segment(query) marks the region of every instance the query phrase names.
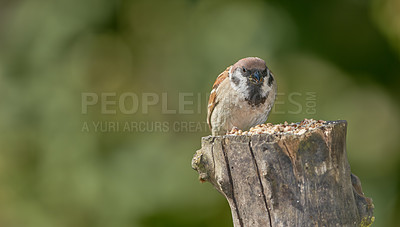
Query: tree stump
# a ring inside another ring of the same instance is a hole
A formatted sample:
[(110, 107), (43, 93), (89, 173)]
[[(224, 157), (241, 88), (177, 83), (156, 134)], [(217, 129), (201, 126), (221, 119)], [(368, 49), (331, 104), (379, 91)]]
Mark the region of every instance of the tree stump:
[(369, 226), (374, 221), (372, 200), (364, 196), (359, 179), (351, 172), (346, 153), (346, 139), (347, 121), (336, 121), (326, 123), (322, 126), (299, 135), (279, 133), (247, 136), (243, 135), (210, 136), (202, 138), (202, 148), (197, 151), (192, 161), (192, 167), (198, 171), (200, 180), (209, 182), (221, 193), (225, 196), (230, 206), (235, 227), (255, 226)]

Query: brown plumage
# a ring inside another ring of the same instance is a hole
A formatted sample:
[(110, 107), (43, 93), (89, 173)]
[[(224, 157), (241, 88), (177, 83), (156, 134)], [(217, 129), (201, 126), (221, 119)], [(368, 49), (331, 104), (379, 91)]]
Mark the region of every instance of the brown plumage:
[(233, 127), (237, 127), (244, 130), (248, 128), (265, 122), (274, 102), (276, 94), (276, 83), (273, 75), (266, 65), (264, 60), (254, 57), (248, 57), (240, 60), (231, 66), (227, 67), (217, 78), (212, 87), (208, 104), (208, 109), (207, 122), (213, 135), (223, 135)]
[(208, 106), (208, 111), (207, 123), (211, 131), (211, 123), (210, 119), (215, 106), (217, 104), (216, 101), (216, 91), (220, 84), (227, 78), (229, 74), (229, 69), (232, 67), (230, 66), (226, 68), (226, 70), (221, 73), (217, 78), (212, 87), (212, 90), (209, 97)]

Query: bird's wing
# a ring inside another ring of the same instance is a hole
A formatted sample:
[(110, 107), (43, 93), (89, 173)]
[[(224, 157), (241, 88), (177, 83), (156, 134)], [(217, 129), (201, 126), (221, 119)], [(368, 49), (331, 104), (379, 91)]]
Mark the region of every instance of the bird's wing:
[(217, 90), (220, 84), (227, 78), (228, 78), (230, 68), (232, 67), (230, 66), (218, 76), (214, 84), (213, 84), (211, 92), (209, 97), (208, 106), (207, 123), (211, 131), (211, 116), (214, 109), (218, 102), (216, 94), (217, 94)]

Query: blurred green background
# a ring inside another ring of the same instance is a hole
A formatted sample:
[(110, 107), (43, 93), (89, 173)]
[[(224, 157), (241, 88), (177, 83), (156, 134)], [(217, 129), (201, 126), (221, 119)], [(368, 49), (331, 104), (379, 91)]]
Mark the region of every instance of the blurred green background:
[[(264, 59), (277, 77), (279, 93), (277, 104), (269, 119), (272, 123), (300, 121), (305, 118), (330, 120), (343, 119), (348, 121), (347, 151), (352, 170), (362, 180), (364, 193), (373, 199), (375, 206), (375, 226), (395, 226), (399, 224), (400, 202), (400, 108), (400, 0), (342, 0), (325, 2), (309, 1), (212, 1), (186, 0), (167, 1), (53, 0), (0, 0), (0, 226), (10, 227), (119, 226), (232, 226), (230, 211), (226, 201), (209, 183), (199, 184), (197, 173), (190, 168), (191, 157), (200, 146), (200, 138), (210, 133), (206, 127), (185, 130), (184, 124), (205, 123), (207, 95), (217, 75), (228, 66), (243, 57), (258, 56)], [(126, 115), (118, 108), (120, 95), (133, 91), (138, 97), (137, 102), (126, 100), (127, 108), (139, 104), (138, 112)], [(147, 126), (142, 130), (123, 131), (107, 128), (107, 123), (143, 122)], [(99, 103), (89, 107), (86, 114), (82, 113), (82, 92), (99, 94)], [(117, 114), (105, 114), (101, 109), (101, 93), (116, 93), (108, 99), (117, 103), (108, 107)], [(144, 93), (159, 97), (159, 101), (144, 112), (142, 98)], [(179, 110), (182, 105), (178, 94), (190, 93), (184, 99), (190, 104), (183, 106), (188, 113)], [(95, 131), (92, 124), (98, 122), (106, 126), (103, 131)], [(155, 121), (167, 125), (162, 130), (154, 128)], [(177, 114), (166, 114), (164, 102), (169, 110), (176, 110)], [(166, 100), (162, 100), (162, 92), (167, 94)], [(83, 128), (87, 122), (89, 130)]]

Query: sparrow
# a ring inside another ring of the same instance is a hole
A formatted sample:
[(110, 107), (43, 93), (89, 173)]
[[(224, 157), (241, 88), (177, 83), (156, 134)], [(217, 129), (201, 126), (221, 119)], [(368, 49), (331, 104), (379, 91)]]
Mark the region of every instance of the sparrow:
[(218, 76), (212, 87), (208, 102), (207, 123), (213, 136), (224, 135), (234, 127), (243, 130), (247, 130), (252, 127), (266, 122), (268, 116), (276, 98), (277, 86), (274, 76), (270, 70), (266, 65), (265, 61), (257, 57), (249, 57), (238, 60), (235, 64), (230, 66)]

